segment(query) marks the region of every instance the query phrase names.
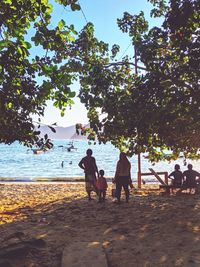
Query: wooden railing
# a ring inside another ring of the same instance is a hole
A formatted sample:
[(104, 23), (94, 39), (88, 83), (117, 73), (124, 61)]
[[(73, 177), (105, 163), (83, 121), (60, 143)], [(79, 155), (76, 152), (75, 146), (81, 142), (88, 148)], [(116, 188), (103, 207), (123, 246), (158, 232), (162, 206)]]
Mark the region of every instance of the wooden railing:
[[(149, 168), (150, 172), (148, 173), (141, 173), (141, 177), (144, 176), (153, 176), (151, 175), (155, 176), (158, 181), (163, 185), (168, 185), (168, 172), (157, 172), (155, 171), (151, 168)], [(138, 182), (138, 188), (141, 188), (141, 182)], [(160, 176), (160, 175), (164, 175), (164, 181)]]

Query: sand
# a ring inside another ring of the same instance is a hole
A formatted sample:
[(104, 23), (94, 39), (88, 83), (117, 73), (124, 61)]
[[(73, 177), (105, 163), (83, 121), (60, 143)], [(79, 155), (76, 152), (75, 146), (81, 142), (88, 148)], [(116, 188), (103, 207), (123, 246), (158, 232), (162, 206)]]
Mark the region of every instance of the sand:
[(174, 196), (163, 195), (159, 190), (150, 190), (147, 184), (144, 190), (131, 192), (130, 203), (123, 202), (119, 205), (112, 202), (110, 187), (109, 188), (106, 203), (98, 203), (95, 196), (93, 201), (88, 202), (83, 183), (5, 183), (0, 185), (0, 267), (60, 267), (62, 262), (63, 250), (76, 242), (86, 242), (91, 246), (99, 243), (103, 248), (107, 261), (108, 267), (171, 267), (175, 266), (186, 267), (195, 267), (200, 266), (200, 196), (183, 194)]

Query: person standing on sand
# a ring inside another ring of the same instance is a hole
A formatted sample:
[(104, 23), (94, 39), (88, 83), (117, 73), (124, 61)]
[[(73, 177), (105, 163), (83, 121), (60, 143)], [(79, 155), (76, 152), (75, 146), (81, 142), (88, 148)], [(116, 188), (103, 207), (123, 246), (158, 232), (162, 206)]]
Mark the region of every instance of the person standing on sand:
[(116, 171), (114, 181), (116, 184), (116, 194), (118, 202), (119, 204), (120, 202), (122, 186), (124, 190), (126, 197), (126, 201), (128, 204), (129, 198), (129, 185), (131, 182), (131, 165), (128, 159), (127, 158), (125, 153), (121, 152), (119, 157), (119, 161), (117, 163)]
[(96, 163), (96, 161), (94, 157), (92, 157), (92, 153), (93, 153), (91, 149), (88, 149), (86, 152), (86, 157), (82, 158), (78, 165), (80, 168), (84, 170), (85, 174), (85, 183), (86, 193), (87, 191), (89, 201), (92, 200), (91, 196), (91, 192), (93, 191), (97, 192), (96, 185), (96, 173), (99, 178), (98, 169)]
[(108, 187), (106, 179), (104, 176), (104, 170), (100, 170), (99, 173), (100, 176), (98, 177), (97, 181), (96, 186), (98, 190), (99, 202), (104, 202), (105, 200), (107, 187)]

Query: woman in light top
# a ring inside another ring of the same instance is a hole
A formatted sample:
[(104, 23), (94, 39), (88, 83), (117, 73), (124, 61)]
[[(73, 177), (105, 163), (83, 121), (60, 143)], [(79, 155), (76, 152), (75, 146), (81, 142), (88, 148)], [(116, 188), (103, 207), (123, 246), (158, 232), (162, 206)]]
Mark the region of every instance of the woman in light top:
[(131, 181), (131, 165), (125, 153), (121, 152), (119, 158), (119, 162), (118, 160), (116, 170), (114, 182), (116, 183), (116, 194), (118, 201), (119, 204), (120, 202), (122, 186), (124, 190), (126, 197), (126, 202), (130, 201), (129, 200), (129, 188), (128, 188)]

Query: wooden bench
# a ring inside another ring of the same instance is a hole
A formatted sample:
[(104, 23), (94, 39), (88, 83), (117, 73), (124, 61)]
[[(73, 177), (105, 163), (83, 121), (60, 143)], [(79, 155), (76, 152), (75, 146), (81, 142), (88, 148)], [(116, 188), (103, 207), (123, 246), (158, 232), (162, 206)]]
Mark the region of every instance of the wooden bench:
[[(165, 181), (161, 179), (162, 178), (158, 175), (161, 173), (157, 172), (151, 168), (148, 169), (152, 172), (150, 173), (153, 174), (157, 179), (160, 183), (159, 187), (160, 189), (164, 189), (166, 194), (170, 194), (170, 189), (180, 189), (180, 191), (189, 189), (189, 187), (187, 188), (183, 186), (179, 187), (174, 186), (172, 185), (168, 185), (168, 182), (166, 178), (165, 177)], [(195, 189), (195, 194), (196, 194), (200, 193), (200, 181), (196, 183), (198, 184), (197, 185)]]

